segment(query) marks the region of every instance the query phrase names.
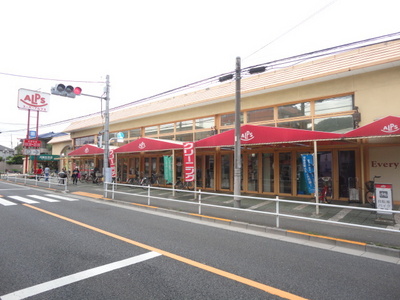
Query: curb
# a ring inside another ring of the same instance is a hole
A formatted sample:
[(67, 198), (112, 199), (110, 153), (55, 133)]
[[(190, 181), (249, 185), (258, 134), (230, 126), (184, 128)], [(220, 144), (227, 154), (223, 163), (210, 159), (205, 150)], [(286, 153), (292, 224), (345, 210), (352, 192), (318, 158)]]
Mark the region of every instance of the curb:
[(390, 262), (400, 264), (400, 249), (393, 248), (369, 244), (368, 243), (342, 239), (290, 230), (283, 229), (230, 220), (226, 219), (217, 218), (209, 216), (177, 211), (158, 207), (126, 202), (126, 201), (94, 196), (94, 197), (79, 195), (93, 199), (115, 203), (155, 212), (160, 212), (185, 218), (192, 219), (208, 223), (212, 223), (229, 227), (233, 229), (238, 229), (242, 232), (264, 233), (274, 236), (273, 238), (280, 240), (293, 241), (293, 239), (299, 241), (310, 242), (310, 244), (317, 244), (324, 248), (346, 253), (343, 249), (350, 250), (349, 254), (357, 254), (360, 256), (377, 259), (376, 255), (381, 256), (380, 260), (388, 260), (383, 257), (390, 258)]

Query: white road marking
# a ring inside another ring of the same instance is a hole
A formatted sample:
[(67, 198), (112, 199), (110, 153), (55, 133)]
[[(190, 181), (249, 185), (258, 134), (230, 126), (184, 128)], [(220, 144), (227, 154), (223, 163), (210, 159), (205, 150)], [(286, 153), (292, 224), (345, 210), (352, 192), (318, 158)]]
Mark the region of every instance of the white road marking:
[(49, 202), (59, 202), (59, 200), (53, 199), (46, 197), (38, 195), (27, 195), (30, 197), (41, 200)]
[(4, 206), (8, 206), (17, 205), (16, 203), (0, 198), (0, 204)]
[(18, 196), (9, 196), (9, 198), (15, 199), (15, 200), (30, 204), (32, 204), (39, 203), (39, 202), (32, 200), (29, 199), (24, 197)]
[(47, 194), (44, 196), (48, 196), (63, 200), (70, 201), (79, 201), (78, 199), (67, 197), (59, 195), (53, 194)]
[(342, 209), (342, 210), (337, 213), (337, 214), (330, 218), (328, 219), (331, 221), (338, 221), (345, 217), (345, 216), (353, 210), (349, 209)]
[(161, 254), (154, 252), (147, 252), (147, 253), (123, 260), (77, 273), (63, 277), (30, 287), (17, 291), (10, 293), (0, 297), (1, 300), (18, 300), (23, 299), (37, 295), (44, 292), (48, 291), (76, 282), (92, 277), (108, 272), (151, 259), (160, 256)]

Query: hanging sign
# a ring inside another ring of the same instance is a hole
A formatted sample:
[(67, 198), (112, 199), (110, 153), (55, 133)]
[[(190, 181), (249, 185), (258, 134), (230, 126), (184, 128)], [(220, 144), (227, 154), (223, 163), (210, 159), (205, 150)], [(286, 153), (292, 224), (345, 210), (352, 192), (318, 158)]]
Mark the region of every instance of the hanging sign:
[(25, 89), (19, 89), (18, 92), (18, 108), (26, 110), (33, 110), (43, 112), (48, 112), (49, 106), (50, 94), (41, 92), (33, 91)]
[(303, 167), (305, 180), (306, 182), (307, 190), (309, 194), (315, 193), (314, 168), (313, 157), (313, 155), (312, 154), (303, 154), (301, 155)]
[(109, 163), (111, 170), (111, 177), (114, 178), (116, 177), (116, 173), (115, 162), (114, 150), (112, 149), (110, 150), (109, 151)]
[(170, 156), (165, 156), (163, 157), (164, 161), (164, 178), (167, 184), (168, 183), (172, 183), (172, 157)]
[(185, 181), (187, 182), (191, 182), (195, 181), (195, 157), (194, 144), (193, 142), (189, 142), (187, 143), (183, 143), (184, 151), (183, 149), (184, 163), (184, 171)]

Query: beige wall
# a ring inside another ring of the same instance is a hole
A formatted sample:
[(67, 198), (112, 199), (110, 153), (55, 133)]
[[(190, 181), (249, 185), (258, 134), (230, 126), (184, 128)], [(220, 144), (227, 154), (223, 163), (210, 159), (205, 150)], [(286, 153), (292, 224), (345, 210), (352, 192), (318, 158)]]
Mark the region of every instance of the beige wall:
[[(384, 70), (332, 80), (294, 88), (248, 97), (245, 94), (241, 96), (241, 106), (242, 110), (246, 110), (286, 103), (291, 103), (340, 95), (354, 93), (355, 97), (355, 103), (362, 115), (362, 120), (361, 125), (370, 123), (379, 118), (390, 115), (400, 115), (400, 68), (397, 67)], [(149, 126), (189, 119), (198, 118), (214, 115), (234, 112), (236, 100), (232, 99), (227, 101), (205, 106), (193, 108), (189, 107), (185, 110), (170, 112), (166, 111), (165, 113), (110, 125), (110, 131), (113, 132), (121, 131), (139, 127)], [(73, 134), (73, 137), (78, 136), (84, 136), (92, 134), (97, 134), (103, 128), (99, 128), (88, 130)]]
[(377, 183), (382, 183), (393, 184), (393, 189), (392, 193), (393, 197), (393, 201), (397, 204), (400, 204), (400, 146), (394, 146), (390, 147), (378, 147), (370, 148), (369, 154), (369, 158), (367, 160), (370, 177), (365, 180), (372, 180), (372, 176), (378, 175), (382, 177), (376, 180)]

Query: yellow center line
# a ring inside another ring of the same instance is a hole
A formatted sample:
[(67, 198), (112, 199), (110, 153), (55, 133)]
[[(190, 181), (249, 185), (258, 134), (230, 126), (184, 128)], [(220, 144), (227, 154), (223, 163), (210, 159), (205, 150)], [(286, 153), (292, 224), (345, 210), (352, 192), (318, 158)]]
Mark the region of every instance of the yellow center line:
[(364, 246), (367, 245), (366, 243), (362, 242), (353, 241), (349, 240), (336, 238), (325, 236), (320, 235), (312, 234), (296, 231), (291, 230), (287, 230), (287, 232), (293, 233), (301, 235), (311, 236), (325, 239), (338, 241), (353, 244), (360, 245)]
[(116, 239), (142, 248), (147, 250), (156, 252), (165, 256), (184, 263), (198, 268), (221, 276), (264, 291), (271, 294), (276, 295), (280, 297), (285, 299), (296, 300), (305, 300), (305, 298), (272, 287), (225, 271), (206, 265), (184, 257), (159, 249), (121, 236), (101, 229), (81, 222), (34, 206), (27, 204), (22, 204), (25, 206), (30, 208), (55, 217), (74, 224), (94, 231)]

